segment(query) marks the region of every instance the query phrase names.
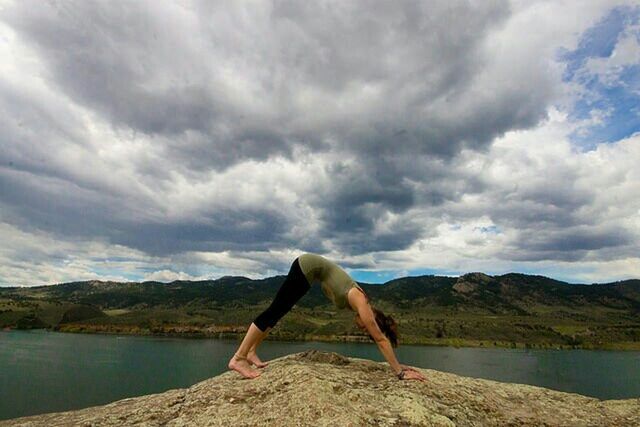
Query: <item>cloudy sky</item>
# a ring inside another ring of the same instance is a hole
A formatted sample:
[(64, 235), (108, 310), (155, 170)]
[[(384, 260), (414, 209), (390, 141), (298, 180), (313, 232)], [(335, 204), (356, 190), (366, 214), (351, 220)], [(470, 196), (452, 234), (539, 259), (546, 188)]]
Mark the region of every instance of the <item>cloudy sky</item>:
[(30, 286), (90, 279), (139, 280), (209, 279), (231, 274), (258, 278), (287, 273), (291, 261), (302, 252), (316, 252), (340, 263), (357, 280), (376, 283), (405, 275), (525, 272), (585, 284), (640, 276), (640, 8), (635, 1), (566, 1), (290, 2), (24, 1), (0, 1), (0, 286)]

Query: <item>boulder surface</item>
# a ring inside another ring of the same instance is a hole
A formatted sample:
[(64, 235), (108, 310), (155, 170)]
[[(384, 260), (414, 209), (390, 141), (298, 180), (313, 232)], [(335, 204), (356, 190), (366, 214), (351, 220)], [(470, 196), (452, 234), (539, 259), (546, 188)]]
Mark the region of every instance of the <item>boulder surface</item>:
[(1, 421), (0, 426), (120, 426), (124, 425), (167, 426), (507, 426), (595, 426), (599, 425), (640, 426), (640, 399), (605, 400), (528, 385), (505, 383), (461, 376), (429, 369), (419, 369), (427, 378), (426, 382), (410, 380), (400, 381), (393, 374), (387, 364), (311, 350), (272, 360), (259, 377), (252, 380), (243, 379), (237, 372), (230, 371), (198, 383), (188, 388), (171, 390), (161, 393), (119, 400), (109, 404), (72, 411), (44, 414)]

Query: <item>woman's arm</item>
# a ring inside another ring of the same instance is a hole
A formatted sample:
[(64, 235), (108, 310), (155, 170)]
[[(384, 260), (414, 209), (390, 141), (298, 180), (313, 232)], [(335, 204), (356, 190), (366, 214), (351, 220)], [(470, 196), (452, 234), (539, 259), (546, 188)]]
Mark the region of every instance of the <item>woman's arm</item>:
[(377, 325), (373, 311), (367, 301), (365, 296), (360, 292), (354, 292), (349, 294), (349, 302), (356, 308), (360, 318), (369, 334), (376, 344), (393, 371), (397, 376), (403, 369), (402, 365), (398, 362), (390, 342)]
[(365, 320), (365, 325), (370, 335), (374, 340), (383, 356), (389, 364), (395, 375), (398, 375), (403, 369), (401, 365), (398, 361), (392, 346), (390, 342), (384, 334), (380, 330), (374, 320), (373, 325), (368, 324)]

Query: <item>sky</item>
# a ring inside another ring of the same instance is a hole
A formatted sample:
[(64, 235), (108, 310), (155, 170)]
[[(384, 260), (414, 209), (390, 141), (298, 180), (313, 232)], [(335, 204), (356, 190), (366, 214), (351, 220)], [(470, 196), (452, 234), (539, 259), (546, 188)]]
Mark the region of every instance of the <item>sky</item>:
[(493, 275), (514, 272), (543, 275), (573, 283), (607, 282), (640, 276), (640, 6), (632, 1), (371, 1), (236, 1), (0, 1), (0, 286), (35, 286), (82, 280), (159, 281), (215, 279), (227, 275), (263, 278), (286, 273), (295, 257), (304, 252), (318, 253), (338, 263), (358, 281), (380, 283), (399, 277), (432, 274), (453, 276), (478, 271)]

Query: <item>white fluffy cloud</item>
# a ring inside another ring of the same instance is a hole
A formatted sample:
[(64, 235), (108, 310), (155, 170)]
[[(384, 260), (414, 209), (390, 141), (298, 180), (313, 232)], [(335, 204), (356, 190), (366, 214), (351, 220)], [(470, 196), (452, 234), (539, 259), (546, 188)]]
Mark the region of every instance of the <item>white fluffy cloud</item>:
[[(608, 2), (494, 2), (470, 3), (463, 2), (413, 3), (203, 3), (51, 3), (9, 2), (0, 7), (0, 236), (8, 244), (0, 253), (0, 283), (33, 285), (91, 278), (169, 280), (234, 274), (255, 277), (285, 273), (291, 260), (302, 250), (322, 253), (353, 269), (411, 271), (427, 269), (454, 274), (472, 270), (537, 272), (574, 280), (607, 280), (640, 275), (634, 266), (638, 249), (640, 205), (628, 195), (640, 190), (638, 136), (629, 136), (584, 152), (570, 136), (609, 118), (594, 106), (592, 122), (570, 116), (572, 104), (589, 90), (562, 77), (565, 67), (557, 51), (576, 49), (582, 34), (620, 4)], [(615, 85), (622, 69), (637, 62), (638, 45), (632, 21), (619, 36), (611, 56), (586, 58), (584, 69)]]

